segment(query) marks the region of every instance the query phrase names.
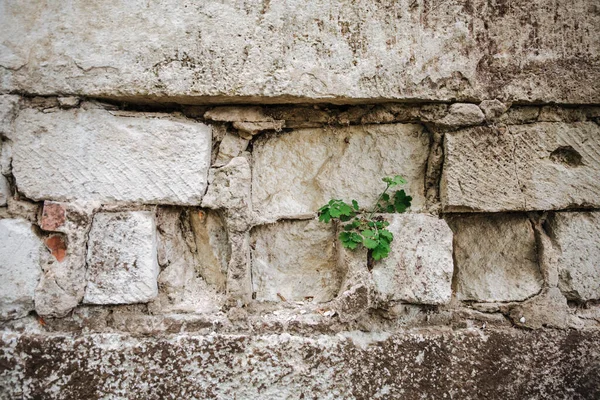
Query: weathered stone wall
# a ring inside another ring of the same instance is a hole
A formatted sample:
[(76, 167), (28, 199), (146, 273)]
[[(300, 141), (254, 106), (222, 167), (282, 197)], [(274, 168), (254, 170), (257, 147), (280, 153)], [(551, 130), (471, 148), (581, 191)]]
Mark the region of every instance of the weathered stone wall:
[[(597, 399), (600, 393), (600, 41), (600, 8), (592, 1), (418, 1), (212, 2), (128, 2), (115, 6), (85, 2), (0, 2), (0, 173), (0, 399), (210, 398), (229, 399), (390, 399), (400, 398)], [(369, 207), (384, 187), (381, 177), (396, 174), (406, 177), (413, 204), (406, 214), (383, 214), (394, 237), (389, 258), (374, 262), (365, 250), (348, 251), (339, 244), (337, 226), (317, 221), (316, 210), (331, 198), (354, 199)]]

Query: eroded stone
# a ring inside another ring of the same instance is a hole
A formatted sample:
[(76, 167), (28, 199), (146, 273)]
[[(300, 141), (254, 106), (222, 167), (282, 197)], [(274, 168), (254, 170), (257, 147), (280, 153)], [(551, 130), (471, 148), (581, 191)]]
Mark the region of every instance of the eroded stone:
[(527, 216), (516, 214), (492, 215), (468, 215), (448, 216), (447, 220), (454, 233), (454, 257), (457, 271), (455, 275), (456, 295), (458, 299), (483, 302), (520, 301), (537, 294), (542, 289), (542, 277), (538, 263), (534, 230)]
[(424, 178), (429, 150), (430, 136), (420, 125), (408, 124), (391, 125), (375, 125), (325, 129), (304, 129), (285, 134), (262, 137), (254, 143), (253, 160), (253, 179), (252, 196), (255, 209), (262, 216), (274, 219), (310, 215), (332, 198), (349, 200), (356, 199), (363, 208), (370, 208), (386, 185), (380, 180), (385, 176), (400, 174), (409, 181), (405, 191), (413, 197), (412, 210), (419, 211), (424, 205)]
[(567, 301), (558, 288), (549, 288), (538, 296), (512, 308), (510, 311), (510, 317), (514, 323), (518, 326), (536, 329), (540, 329), (544, 327), (552, 327), (562, 329), (571, 328), (582, 329), (583, 323), (570, 310)]
[(485, 100), (479, 104), (479, 108), (483, 111), (486, 120), (490, 122), (495, 120), (499, 118), (503, 114), (507, 111), (508, 107), (503, 103), (497, 99), (492, 100)]
[[(165, 1), (148, 10), (140, 0), (119, 4), (118, 10), (107, 4), (78, 3), (75, 7), (66, 8), (54, 3), (22, 2), (6, 4), (0, 17), (2, 52), (0, 59), (0, 78), (2, 92), (34, 93), (44, 95), (67, 93), (128, 100), (191, 103), (214, 101), (227, 102), (346, 102), (358, 99), (473, 101), (496, 98), (535, 103), (547, 102), (591, 104), (599, 102), (599, 45), (596, 34), (599, 18), (592, 0), (575, 0), (568, 2), (536, 0), (534, 8), (518, 4), (489, 6), (487, 0), (450, 0), (441, 5), (408, 1), (390, 4), (363, 0), (347, 3), (336, 0), (313, 2), (272, 1), (266, 7), (256, 7), (254, 0), (206, 2), (192, 5), (174, 0)], [(52, 32), (51, 45), (48, 45), (48, 32)]]
[(256, 227), (252, 230), (252, 281), (257, 300), (278, 301), (294, 301), (313, 300), (319, 302), (329, 301), (335, 297), (339, 290), (344, 271), (337, 264), (335, 247), (335, 228), (314, 220), (308, 221), (283, 221), (276, 224)]
[(445, 221), (433, 216), (422, 214), (393, 214), (382, 216), (391, 223), (387, 229), (394, 235), (389, 256), (373, 263), (372, 273), (373, 279), (379, 300), (383, 302), (396, 301), (423, 304), (444, 304), (449, 302), (452, 293), (451, 284), (453, 271), (452, 248), (452, 232)]
[(200, 237), (194, 234), (197, 230), (193, 215), (197, 214), (197, 210), (184, 211), (175, 207), (164, 208), (160, 207), (157, 211), (158, 241), (158, 260), (162, 269), (158, 277), (159, 291), (158, 296), (149, 306), (149, 310), (155, 314), (174, 313), (209, 313), (218, 311), (221, 300), (216, 291), (224, 291), (223, 284), (224, 279), (220, 274), (221, 266), (219, 262), (217, 244), (211, 243), (208, 237)]
[(559, 255), (556, 261), (559, 277), (559, 287), (566, 297), (571, 300), (586, 301), (600, 298), (600, 212), (556, 212), (549, 217), (545, 226), (558, 249)]
[(35, 234), (31, 223), (21, 219), (1, 219), (0, 224), (0, 319), (8, 319), (24, 317), (30, 311), (34, 309), (34, 292), (41, 275), (40, 259), (43, 248), (42, 242)]
[(506, 127), (478, 127), (445, 134), (445, 159), (441, 183), (441, 196), (444, 207), (447, 211), (486, 211), (490, 212), (524, 210), (552, 210), (585, 206), (600, 206), (600, 182), (597, 178), (600, 174), (600, 126), (592, 122), (559, 123), (538, 123), (526, 125), (513, 125)]
[(132, 116), (116, 116), (105, 110), (96, 108), (87, 110), (75, 109), (45, 113), (32, 109), (23, 110), (15, 122), (15, 128), (19, 134), (15, 135), (12, 146), (13, 160), (13, 172), (19, 189), (29, 198), (36, 200), (51, 199), (61, 201), (80, 200), (110, 202), (137, 202), (197, 205), (200, 201), (206, 188), (211, 149), (211, 131), (206, 125), (181, 118), (161, 117), (153, 118), (152, 114), (136, 114)]
[(90, 304), (123, 304), (147, 302), (155, 298), (158, 294), (157, 281), (159, 269), (157, 261), (156, 227), (153, 213), (144, 211), (110, 213), (106, 212), (95, 214), (89, 235), (87, 259), (87, 285), (85, 291), (84, 302)]
[(4, 206), (7, 205), (7, 201), (8, 197), (10, 197), (11, 193), (10, 192), (10, 186), (8, 181), (4, 175), (0, 174), (0, 206)]
[(441, 119), (433, 121), (436, 125), (450, 128), (466, 126), (479, 125), (485, 121), (485, 116), (481, 109), (476, 104), (462, 103), (453, 103), (448, 109), (448, 114)]

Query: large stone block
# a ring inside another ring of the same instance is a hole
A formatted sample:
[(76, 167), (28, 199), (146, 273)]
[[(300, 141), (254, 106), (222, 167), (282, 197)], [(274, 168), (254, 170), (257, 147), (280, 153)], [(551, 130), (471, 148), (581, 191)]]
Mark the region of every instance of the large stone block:
[(450, 301), (452, 290), (451, 286), (453, 271), (452, 248), (452, 232), (445, 221), (433, 216), (421, 214), (405, 214), (397, 215), (393, 214), (385, 217), (390, 223), (388, 229), (394, 236), (391, 248), (390, 254), (387, 258), (374, 262), (372, 270), (373, 279), (379, 299), (383, 301), (398, 301), (423, 304), (444, 304)]
[[(394, 399), (449, 398), (448, 392), (463, 400), (497, 399), (508, 400), (537, 399), (597, 399), (600, 394), (599, 348), (600, 335), (599, 331), (488, 329), (483, 333), (479, 330), (451, 330), (392, 334), (353, 332), (330, 335), (267, 334), (235, 335), (230, 334), (147, 336), (111, 333), (67, 335), (61, 334), (3, 336), (0, 340), (0, 354), (4, 354), (0, 368), (8, 370), (3, 380), (9, 393), (23, 392), (27, 395), (10, 398), (52, 398), (65, 399), (136, 398), (154, 400), (171, 398), (196, 399), (278, 400), (283, 399)], [(21, 372), (21, 380), (16, 377), (14, 371)]]
[(295, 300), (301, 301), (309, 299), (313, 299), (318, 302), (324, 302), (333, 299), (338, 293), (343, 276), (343, 272), (338, 265), (335, 248), (335, 228), (313, 220), (307, 221), (284, 221), (271, 225), (260, 226), (253, 229), (251, 234), (252, 262), (252, 274), (253, 290), (256, 294), (256, 299), (272, 301)]
[(445, 209), (449, 211), (485, 211), (489, 212), (523, 210), (551, 210), (582, 206), (600, 207), (600, 126), (593, 122), (559, 123), (539, 123), (501, 127), (478, 127), (447, 134), (445, 138), (445, 159), (441, 184), (441, 198)]
[(558, 212), (549, 217), (545, 226), (559, 249), (559, 256), (557, 262), (559, 277), (559, 287), (566, 297), (572, 300), (586, 301), (600, 298), (600, 212)]
[(460, 215), (447, 217), (448, 222), (454, 233), (454, 256), (457, 271), (455, 279), (457, 299), (486, 302), (507, 301), (518, 301), (526, 299), (538, 293), (542, 287), (542, 277), (538, 263), (534, 230), (531, 223), (526, 216), (515, 214), (505, 215)]
[(155, 219), (153, 213), (145, 211), (132, 211), (134, 212), (99, 213), (95, 215), (89, 235), (87, 261), (87, 286), (85, 291), (84, 302), (90, 304), (122, 304), (148, 302), (158, 295), (157, 280), (159, 269), (157, 258), (156, 228)]
[(42, 241), (34, 234), (32, 224), (22, 219), (1, 219), (0, 224), (0, 319), (6, 319), (23, 317), (30, 311), (34, 309), (34, 293), (42, 272), (40, 264), (40, 259), (43, 249)]
[(200, 202), (206, 188), (211, 149), (211, 129), (205, 125), (182, 118), (173, 118), (150, 114), (119, 116), (103, 109), (69, 110), (45, 113), (32, 109), (21, 111), (15, 123), (15, 134), (12, 138), (13, 171), (18, 187), (27, 197), (37, 200), (48, 199), (64, 201), (83, 200), (94, 200), (104, 202), (134, 202), (196, 205)]
[(600, 46), (595, 29), (600, 23), (595, 0), (575, 0), (568, 2), (549, 0), (517, 0), (490, 5), (487, 0), (451, 0), (444, 2), (402, 0), (394, 2), (324, 0), (311, 2), (272, 1), (258, 6), (254, 0), (227, 0), (219, 2), (164, 1), (150, 5), (141, 0), (123, 2), (118, 5), (77, 0), (71, 5), (26, 1), (3, 1), (0, 13), (0, 86), (0, 90), (44, 94), (65, 93), (151, 101), (157, 99), (182, 102), (200, 102), (211, 96), (217, 101), (294, 101), (321, 100), (347, 102), (351, 99), (483, 100), (497, 98), (515, 101), (571, 103), (597, 103), (600, 98), (599, 59)]
[(262, 137), (254, 145), (253, 186), (252, 191), (254, 208), (260, 213), (270, 218), (311, 214), (332, 198), (349, 200), (356, 199), (363, 208), (370, 208), (385, 185), (381, 180), (383, 176), (401, 174), (409, 181), (406, 190), (413, 198), (413, 210), (420, 210), (424, 205), (424, 181), (430, 141), (430, 136), (422, 126), (411, 124), (356, 126), (342, 128), (297, 130), (290, 133)]

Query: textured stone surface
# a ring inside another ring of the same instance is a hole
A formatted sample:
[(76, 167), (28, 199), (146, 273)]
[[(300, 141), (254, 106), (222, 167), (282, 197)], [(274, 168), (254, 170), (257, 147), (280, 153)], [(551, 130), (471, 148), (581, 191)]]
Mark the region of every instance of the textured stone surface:
[(0, 136), (8, 136), (12, 133), (12, 128), (11, 124), (15, 117), (18, 110), (20, 97), (19, 96), (13, 95), (0, 95)]
[(87, 259), (87, 285), (85, 291), (84, 302), (90, 304), (121, 304), (145, 302), (151, 300), (157, 296), (157, 278), (159, 270), (157, 259), (156, 226), (153, 213), (145, 211), (131, 211), (133, 212), (101, 213), (95, 214), (89, 235)]
[(490, 4), (485, 0), (436, 2), (403, 0), (391, 3), (362, 0), (349, 3), (333, 0), (306, 3), (277, 0), (257, 6), (252, 0), (196, 3), (170, 0), (149, 7), (141, 0), (132, 1), (114, 6), (78, 0), (70, 7), (52, 3), (41, 6), (37, 1), (3, 1), (0, 23), (4, 28), (0, 35), (0, 90), (45, 94), (63, 93), (152, 100), (159, 97), (172, 101), (194, 102), (196, 96), (213, 96), (222, 101), (245, 101), (259, 97), (281, 101), (380, 99), (482, 100), (496, 98), (534, 102), (593, 103), (599, 100), (599, 41), (595, 31), (600, 19), (594, 0), (576, 0), (566, 3), (552, 0), (516, 1)]
[(420, 210), (424, 205), (424, 179), (429, 147), (430, 137), (420, 125), (407, 124), (356, 126), (344, 128), (318, 129), (301, 129), (289, 133), (262, 137), (254, 144), (253, 159), (253, 184), (252, 193), (255, 209), (260, 213), (271, 218), (312, 214), (332, 198), (349, 200), (356, 199), (362, 207), (370, 208), (385, 185), (381, 180), (384, 176), (399, 174), (407, 179), (406, 191), (413, 197), (413, 210)]
[(231, 258), (231, 248), (226, 227), (221, 217), (216, 212), (207, 210), (199, 210), (196, 212), (192, 212), (190, 216), (190, 220), (194, 235), (196, 250), (199, 256), (196, 270), (204, 280), (215, 288), (218, 292), (224, 292), (226, 288), (226, 284), (228, 264)]
[(86, 283), (85, 279), (86, 267), (86, 246), (92, 218), (93, 205), (83, 207), (75, 204), (46, 201), (40, 217), (40, 225), (42, 229), (55, 232), (45, 238), (46, 247), (50, 250), (50, 254), (44, 253), (42, 265), (43, 275), (36, 289), (35, 298), (36, 313), (43, 316), (63, 317), (70, 312), (80, 303), (83, 297)]
[(559, 276), (559, 287), (568, 299), (585, 301), (595, 299), (600, 299), (600, 212), (559, 212), (551, 215), (547, 222), (546, 227), (559, 250), (557, 265)]
[(436, 125), (447, 127), (454, 127), (478, 125), (484, 122), (486, 117), (480, 108), (476, 104), (462, 103), (453, 103), (448, 109), (448, 114), (441, 119), (435, 121)]
[(10, 195), (11, 196), (9, 183), (5, 176), (0, 174), (0, 206), (4, 206), (7, 204), (7, 200)]
[(532, 225), (526, 216), (517, 214), (505, 215), (463, 215), (447, 217), (448, 222), (454, 233), (454, 257), (457, 271), (455, 275), (456, 294), (459, 299), (488, 302), (501, 301), (516, 301), (523, 300), (534, 295), (540, 291), (542, 286), (542, 278), (537, 258), (535, 237)]
[(433, 216), (421, 214), (393, 215), (386, 216), (390, 223), (388, 228), (394, 236), (389, 257), (382, 260), (374, 262), (372, 271), (373, 279), (380, 301), (399, 301), (423, 304), (444, 304), (449, 302), (452, 293), (451, 284), (453, 271), (452, 248), (452, 232), (445, 221)]
[(441, 184), (442, 203), (447, 211), (487, 211), (491, 212), (519, 210), (550, 210), (581, 206), (600, 206), (600, 125), (590, 122), (564, 123), (558, 122), (500, 127), (476, 127), (445, 135), (445, 159)]
[(222, 210), (226, 217), (227, 228), (232, 231), (242, 231), (247, 230), (253, 219), (252, 212), (251, 184), (252, 174), (249, 162), (245, 157), (235, 157), (226, 165), (217, 169), (211, 169), (209, 173), (209, 187), (202, 203), (203, 207), (214, 209)]
[(510, 317), (514, 323), (518, 326), (536, 329), (540, 329), (544, 327), (549, 327), (562, 329), (573, 328), (582, 328), (583, 324), (572, 312), (569, 307), (567, 301), (558, 288), (554, 287), (548, 289), (543, 293), (518, 305), (513, 307), (510, 311)]
[[(157, 247), (158, 261), (162, 269), (158, 278), (159, 292), (158, 296), (149, 306), (149, 310), (155, 314), (174, 313), (182, 312), (203, 314), (218, 311), (220, 298), (215, 291), (225, 289), (216, 285), (222, 284), (223, 278), (219, 280), (214, 278), (221, 270), (220, 260), (216, 259), (218, 248), (223, 243), (212, 244), (209, 237), (195, 234), (198, 230), (194, 228), (194, 209), (187, 213), (178, 208), (170, 207), (157, 209), (157, 222), (158, 234)], [(207, 277), (213, 278), (210, 282)], [(212, 283), (213, 288), (207, 283)]]
[(313, 220), (307, 221), (283, 221), (276, 224), (257, 227), (253, 229), (251, 236), (252, 246), (252, 274), (253, 290), (256, 294), (256, 300), (281, 301), (300, 301), (313, 298), (316, 302), (322, 302), (330, 300), (338, 294), (344, 271), (338, 266), (334, 247), (335, 237), (335, 230), (332, 226)]
[(206, 188), (211, 148), (211, 133), (209, 127), (189, 120), (148, 114), (117, 116), (101, 109), (71, 110), (43, 113), (30, 108), (21, 112), (15, 123), (16, 134), (13, 139), (13, 172), (19, 189), (28, 197), (36, 200), (49, 199), (63, 201), (84, 200), (180, 204), (198, 205)]
[(592, 331), (532, 331), (507, 330), (467, 330), (444, 333), (411, 333), (391, 335), (351, 332), (344, 335), (303, 337), (286, 333), (275, 335), (214, 335), (202, 336), (176, 335), (170, 338), (148, 338), (114, 334), (90, 334), (76, 337), (59, 335), (24, 335), (2, 338), (3, 361), (0, 365), (2, 384), (12, 393), (22, 389), (24, 398), (95, 399), (123, 396), (150, 400), (169, 398), (208, 399), (370, 399), (421, 398), (426, 394), (436, 399), (449, 395), (463, 399), (520, 399), (527, 398), (588, 400), (600, 396), (600, 356), (597, 345), (600, 333)]
[(239, 156), (245, 151), (248, 146), (249, 140), (243, 138), (238, 135), (233, 133), (227, 132), (221, 141), (219, 145), (218, 155), (213, 166), (220, 167), (225, 165), (234, 158)]
[(30, 223), (20, 219), (1, 219), (0, 224), (0, 319), (18, 318), (26, 315), (30, 311), (34, 309), (34, 292), (41, 275), (40, 259), (43, 249), (41, 240), (36, 236)]

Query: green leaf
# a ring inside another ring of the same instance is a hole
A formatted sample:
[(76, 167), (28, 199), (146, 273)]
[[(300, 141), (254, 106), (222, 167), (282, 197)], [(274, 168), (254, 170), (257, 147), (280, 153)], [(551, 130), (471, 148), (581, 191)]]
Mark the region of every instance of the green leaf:
[(362, 236), (356, 233), (352, 233), (351, 240), (357, 243), (361, 243), (363, 240)]
[(381, 238), (386, 240), (388, 243), (392, 241), (393, 239), (393, 234), (389, 231), (385, 229), (381, 229), (383, 230), (380, 230), (379, 234)]
[(353, 228), (352, 224), (346, 224), (345, 226), (344, 224), (344, 229), (345, 231), (349, 231), (353, 229)]
[(351, 241), (347, 242), (342, 242), (343, 246), (344, 247), (353, 250), (357, 248), (358, 247), (358, 243)]
[(359, 210), (359, 206), (357, 201), (356, 200), (352, 200), (352, 204), (354, 209), (358, 211)]
[(401, 191), (396, 191), (394, 195), (394, 204), (396, 211), (396, 212), (400, 213), (405, 212), (407, 208), (411, 206), (412, 197), (411, 196), (407, 196), (404, 190), (399, 190)]
[(387, 206), (387, 211), (388, 213), (392, 213), (396, 210), (395, 209), (394, 205), (391, 205), (391, 204)]
[(347, 232), (341, 232), (339, 235), (339, 239), (343, 242), (351, 241), (351, 233)]
[(368, 238), (365, 237), (363, 241), (363, 245), (368, 249), (374, 249), (378, 246), (379, 242), (375, 240)]
[(382, 200), (387, 201), (389, 201), (390, 197), (388, 193), (384, 193), (383, 195), (382, 193)]
[(380, 246), (375, 247), (372, 252), (372, 256), (374, 260), (379, 260), (388, 256), (389, 254), (389, 247), (387, 247), (379, 245)]
[(331, 219), (330, 215), (329, 210), (327, 210), (319, 215), (319, 221), (327, 223), (329, 223), (330, 219)]
[(372, 238), (374, 236), (374, 232), (371, 230), (364, 230), (360, 233), (365, 237), (368, 238)]

